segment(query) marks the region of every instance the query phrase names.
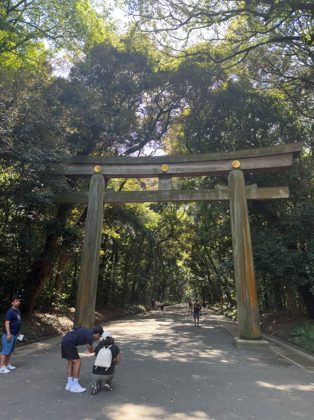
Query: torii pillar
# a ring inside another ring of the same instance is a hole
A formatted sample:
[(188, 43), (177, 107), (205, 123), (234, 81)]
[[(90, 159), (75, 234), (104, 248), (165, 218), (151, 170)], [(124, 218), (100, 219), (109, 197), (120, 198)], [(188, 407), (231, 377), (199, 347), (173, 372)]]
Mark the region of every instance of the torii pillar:
[(81, 264), (76, 301), (76, 308), (74, 326), (81, 326), (91, 328), (94, 324), (94, 320), (96, 300), (99, 266), (99, 259), (103, 221), (104, 184), (104, 176), (100, 174), (95, 174), (91, 176), (90, 188), (88, 198), (88, 206), (86, 223), (84, 240), (81, 259)]
[(233, 251), (235, 280), (236, 284), (237, 306), (238, 317), (239, 339), (236, 337), (236, 342), (239, 347), (246, 345), (254, 340), (260, 343), (267, 344), (261, 338), (260, 322), (256, 291), (256, 284), (254, 271), (253, 256), (251, 240), (245, 184), (243, 170), (235, 169), (229, 173), (230, 205), (231, 223)]

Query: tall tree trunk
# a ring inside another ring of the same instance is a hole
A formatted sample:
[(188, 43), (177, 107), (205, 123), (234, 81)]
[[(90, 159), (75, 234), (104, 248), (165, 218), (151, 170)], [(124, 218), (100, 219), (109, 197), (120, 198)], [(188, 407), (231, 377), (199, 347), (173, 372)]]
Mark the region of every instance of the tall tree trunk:
[[(69, 253), (67, 252), (73, 244), (71, 239), (62, 242), (62, 247), (65, 251), (59, 258), (57, 271), (55, 279), (55, 287), (57, 291), (61, 291), (63, 286), (64, 278), (64, 272), (68, 266), (73, 256), (73, 252)], [(87, 213), (87, 208), (86, 206), (80, 215), (75, 224), (78, 227), (83, 228)], [(78, 265), (79, 261), (77, 255), (74, 264), (74, 273), (73, 273), (75, 280), (73, 280), (73, 286), (76, 291), (77, 285), (77, 275)]]
[(157, 263), (158, 263), (157, 259), (157, 255), (158, 254), (154, 253), (153, 260), (153, 273), (151, 289), (151, 299), (157, 300), (156, 299), (156, 292), (157, 274)]
[(286, 309), (285, 306), (283, 299), (282, 290), (278, 285), (274, 285), (273, 287), (274, 295), (274, 304), (276, 311), (281, 311)]
[(74, 267), (71, 281), (72, 285), (71, 294), (71, 300), (75, 305), (76, 292), (78, 284), (78, 278), (79, 260), (79, 255), (76, 255), (75, 258), (74, 263)]
[(128, 300), (128, 278), (129, 266), (130, 254), (128, 250), (127, 249), (124, 264), (123, 274), (122, 289), (122, 294), (121, 299), (123, 303), (126, 303)]
[(287, 308), (291, 313), (295, 315), (299, 313), (299, 309), (297, 304), (297, 300), (296, 291), (293, 289), (289, 287), (286, 287), (285, 291), (286, 293), (287, 304)]
[[(47, 280), (53, 272), (54, 265), (57, 258), (58, 250), (57, 246), (60, 233), (52, 233), (47, 236), (44, 248), (39, 258), (33, 265), (27, 276), (27, 283), (32, 285), (28, 302), (26, 302), (26, 309), (31, 313), (33, 312), (36, 306), (37, 300)], [(67, 213), (71, 206), (67, 205), (60, 205), (57, 211), (56, 220), (60, 223), (61, 227), (65, 225)], [(58, 232), (60, 232), (59, 228)]]
[(138, 275), (138, 270), (140, 262), (140, 261), (139, 257), (136, 263), (134, 275), (132, 283), (131, 290), (130, 303), (132, 304), (136, 302), (134, 302), (135, 290), (137, 285)]
[(117, 292), (116, 294), (117, 286), (116, 288), (117, 278), (117, 272), (119, 257), (119, 249), (115, 244), (114, 249), (112, 264), (112, 268), (110, 272), (110, 280), (111, 290), (111, 294), (114, 300), (116, 301), (117, 297)]
[(143, 289), (142, 289), (144, 301), (145, 303), (149, 303), (150, 302), (150, 298), (148, 296), (148, 280), (149, 274), (151, 270), (152, 262), (149, 257), (149, 255), (146, 255), (146, 266), (144, 272), (144, 280)]
[(64, 277), (63, 275), (65, 270), (69, 263), (71, 259), (71, 258), (70, 254), (63, 254), (60, 258), (58, 263), (58, 267), (55, 279), (55, 288), (57, 292), (60, 292), (62, 289), (64, 281)]
[(299, 292), (303, 300), (306, 307), (308, 313), (311, 319), (314, 319), (314, 297), (310, 290), (311, 286), (312, 285), (308, 283), (299, 287)]
[[(101, 301), (101, 306), (106, 306), (110, 301), (112, 285), (113, 275), (112, 277), (112, 272), (114, 269), (115, 256), (116, 250), (116, 246), (115, 241), (113, 241), (110, 254), (106, 260), (104, 257), (100, 265), (99, 274), (100, 277), (98, 282), (99, 292), (100, 290), (98, 302), (99, 304), (99, 298)], [(109, 253), (109, 245), (105, 252)], [(107, 268), (106, 266), (107, 263)]]

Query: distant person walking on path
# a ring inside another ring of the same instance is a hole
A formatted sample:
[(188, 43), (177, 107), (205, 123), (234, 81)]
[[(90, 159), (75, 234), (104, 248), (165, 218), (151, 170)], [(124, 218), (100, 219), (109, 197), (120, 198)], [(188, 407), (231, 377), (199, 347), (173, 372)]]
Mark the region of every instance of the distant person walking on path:
[(12, 305), (10, 309), (6, 312), (4, 320), (4, 325), (2, 339), (2, 350), (0, 358), (0, 373), (9, 373), (16, 368), (10, 364), (10, 359), (15, 347), (17, 337), (18, 337), (21, 326), (21, 313), (19, 309), (21, 301), (20, 297), (15, 294), (12, 298), (11, 303)]
[(79, 377), (81, 364), (81, 360), (77, 350), (77, 346), (87, 344), (87, 348), (90, 353), (94, 352), (92, 345), (93, 341), (98, 341), (103, 333), (103, 326), (96, 326), (92, 329), (78, 327), (71, 331), (66, 334), (63, 338), (61, 344), (61, 357), (67, 360), (67, 372), (68, 380), (66, 385), (65, 390), (75, 393), (80, 393), (86, 391), (86, 388), (81, 387), (79, 383)]
[(193, 311), (194, 323), (195, 326), (199, 326), (199, 322), (201, 307), (201, 305), (196, 302), (194, 305)]
[[(112, 337), (110, 332), (106, 331), (102, 335), (103, 340), (96, 346), (95, 350), (95, 354), (96, 358), (93, 367), (92, 371), (93, 375), (93, 381), (91, 389), (91, 395), (96, 395), (100, 390), (104, 380), (104, 388), (107, 392), (112, 390), (112, 381), (114, 376), (114, 372), (115, 366), (119, 364), (121, 360), (120, 350), (118, 346), (114, 344), (114, 340)], [(100, 359), (107, 362), (106, 367), (98, 365), (98, 363), (101, 364)], [(101, 357), (100, 352), (109, 352), (109, 356), (106, 353), (105, 356)], [(107, 357), (109, 357), (108, 361)]]

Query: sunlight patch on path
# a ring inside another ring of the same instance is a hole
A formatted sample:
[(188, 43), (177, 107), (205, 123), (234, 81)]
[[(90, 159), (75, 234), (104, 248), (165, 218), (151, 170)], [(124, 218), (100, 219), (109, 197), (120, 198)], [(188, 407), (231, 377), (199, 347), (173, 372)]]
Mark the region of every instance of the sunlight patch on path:
[(171, 413), (171, 417), (169, 417), (170, 413), (161, 407), (156, 407), (144, 405), (139, 405), (128, 403), (117, 406), (110, 406), (110, 413), (106, 413), (106, 418), (113, 420), (119, 419), (138, 420), (139, 418), (142, 420), (149, 420), (165, 418), (170, 418), (185, 420), (198, 419), (203, 420), (209, 420), (208, 414), (202, 411), (195, 411), (188, 413), (176, 412), (178, 413)]
[(305, 385), (299, 384), (275, 384), (268, 382), (257, 381), (256, 384), (264, 388), (275, 389), (281, 391), (285, 391), (289, 392), (294, 390), (303, 391), (313, 392), (314, 390), (314, 384)]

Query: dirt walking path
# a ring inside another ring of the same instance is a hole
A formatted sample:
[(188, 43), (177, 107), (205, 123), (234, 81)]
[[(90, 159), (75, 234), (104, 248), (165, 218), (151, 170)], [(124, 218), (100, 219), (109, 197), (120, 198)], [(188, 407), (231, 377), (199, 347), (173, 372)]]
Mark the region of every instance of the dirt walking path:
[[(0, 419), (31, 420), (90, 420), (99, 419), (118, 420), (159, 419), (264, 420), (314, 419), (314, 381), (313, 372), (296, 367), (269, 349), (255, 350), (236, 349), (232, 336), (218, 319), (208, 314), (202, 317), (200, 328), (194, 327), (191, 318), (186, 315), (186, 310), (176, 308), (162, 312), (153, 312), (106, 324), (105, 328), (111, 331), (121, 349), (122, 363), (117, 367), (112, 392), (102, 392), (92, 397), (89, 392), (82, 394), (73, 394), (64, 391), (66, 379), (65, 361), (60, 358), (59, 346), (60, 338), (51, 339), (45, 342), (19, 348), (13, 363), (18, 367), (15, 371), (0, 376)], [(93, 357), (84, 352), (82, 347), (82, 358), (81, 385), (90, 387)]]

